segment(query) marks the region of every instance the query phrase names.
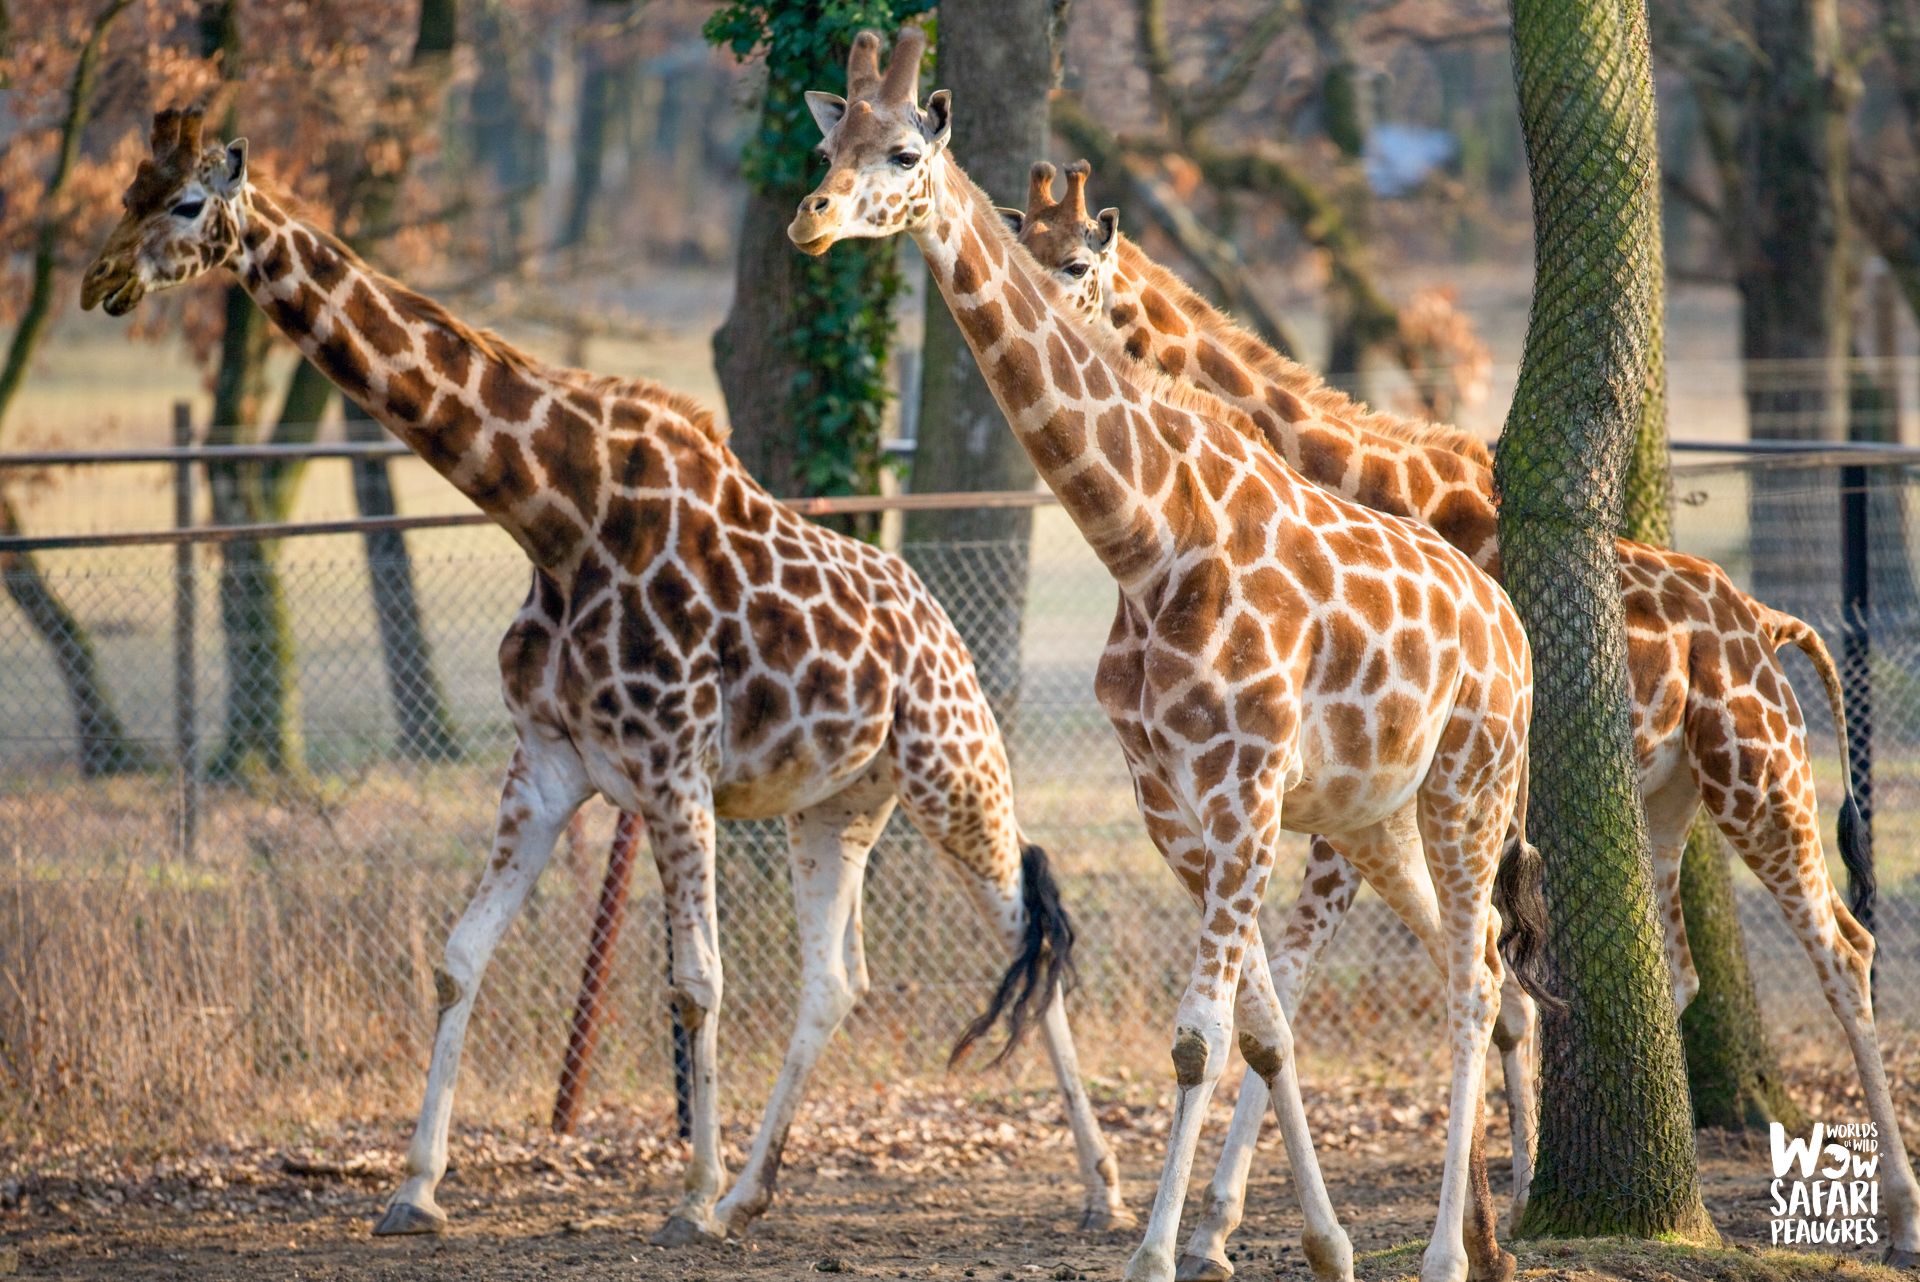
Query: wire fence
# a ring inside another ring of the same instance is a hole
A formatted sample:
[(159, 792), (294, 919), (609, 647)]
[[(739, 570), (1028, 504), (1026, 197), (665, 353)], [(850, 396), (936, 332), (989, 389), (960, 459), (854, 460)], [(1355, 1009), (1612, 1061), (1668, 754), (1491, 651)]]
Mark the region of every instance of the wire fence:
[[(0, 606), (0, 1135), (145, 1137), (411, 1111), (424, 1077), (440, 945), (481, 870), (511, 734), (500, 703), (494, 650), (528, 583), (520, 551), (491, 527), (409, 532), (405, 561), (372, 561), (352, 534), (283, 541), (249, 561), (223, 547), (79, 547), (37, 552), (41, 573), (88, 635), (129, 751), (99, 772), (83, 770), (74, 707), (53, 654), (16, 607)], [(1111, 612), (1112, 583), (1058, 510), (1041, 510), (1030, 550), (999, 544), (918, 545), (904, 551), (947, 589), (946, 607), (966, 632), (1024, 590), (1021, 697), (1011, 742), (1022, 825), (1051, 852), (1081, 940), (1075, 1016), (1087, 1069), (1098, 1077), (1163, 1070), (1166, 1028), (1191, 955), (1192, 911), (1144, 838), (1116, 743), (1090, 693)], [(1856, 708), (1871, 707), (1874, 822), (1881, 886), (1878, 992), (1883, 1026), (1920, 1024), (1920, 601), (1914, 593), (1910, 464), (1847, 468), (1786, 458), (1682, 466), (1678, 544), (1721, 561), (1741, 580), (1776, 575), (1769, 602), (1807, 617), (1841, 655)], [(822, 1075), (853, 1085), (942, 1071), (950, 1039), (983, 1004), (1004, 961), (928, 847), (896, 818), (870, 864), (864, 913), (874, 988), (822, 1062)], [(460, 1116), (477, 1120), (543, 1116), (551, 1105), (616, 817), (598, 801), (584, 811), (487, 974), (463, 1064)], [(775, 823), (724, 823), (718, 883), (727, 998), (721, 1015), (724, 1088), (743, 1107), (763, 1099), (788, 1037), (798, 976), (784, 840)], [(1420, 1072), (1441, 1061), (1442, 992), (1413, 938), (1370, 895), (1362, 897), (1320, 971), (1298, 1024), (1303, 1053)], [(658, 880), (638, 858), (611, 970), (588, 1100), (658, 1100), (672, 1089), (672, 1049)], [(1740, 902), (1763, 1002), (1776, 1035), (1845, 1054), (1806, 960), (1753, 878), (1741, 873)], [(1819, 682), (1796, 651), (1787, 660), (1809, 722), (1829, 834), (1842, 771)], [(1854, 619), (1844, 595), (1842, 484), (1868, 496), (1868, 609)], [(259, 689), (260, 650), (227, 639), (271, 616), (284, 619), (285, 688)], [(412, 649), (393, 646), (390, 582), (403, 565), (419, 630)], [(1291, 841), (1265, 912), (1275, 939), (1305, 850)], [(227, 751), (263, 708), (279, 720), (274, 753)], [(433, 690), (441, 716), (430, 743), (408, 701)], [(1755, 541), (1755, 513), (1790, 538)], [(1013, 1071), (1045, 1077), (1034, 1052)]]

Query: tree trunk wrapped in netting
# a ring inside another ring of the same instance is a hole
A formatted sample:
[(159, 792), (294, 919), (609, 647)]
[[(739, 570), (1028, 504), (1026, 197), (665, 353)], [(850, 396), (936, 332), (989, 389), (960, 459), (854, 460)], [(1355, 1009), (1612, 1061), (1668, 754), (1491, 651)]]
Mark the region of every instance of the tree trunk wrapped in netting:
[(1504, 578), (1535, 648), (1536, 699), (1532, 735), (1531, 832), (1545, 859), (1551, 951), (1566, 1009), (1544, 1013), (1538, 1169), (1519, 1231), (1526, 1234), (1712, 1237), (1698, 1187), (1683, 1059), (1653, 905), (1647, 838), (1636, 783), (1625, 672), (1625, 633), (1613, 539), (1622, 517), (1624, 482), (1646, 393), (1659, 262), (1658, 169), (1644, 0), (1514, 0), (1513, 43), (1536, 227), (1536, 282), (1520, 378), (1498, 459)]

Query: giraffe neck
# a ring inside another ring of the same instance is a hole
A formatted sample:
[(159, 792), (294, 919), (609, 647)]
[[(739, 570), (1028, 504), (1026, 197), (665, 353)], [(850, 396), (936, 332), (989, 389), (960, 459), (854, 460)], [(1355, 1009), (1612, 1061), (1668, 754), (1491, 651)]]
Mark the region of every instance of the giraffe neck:
[(540, 369), (499, 339), (467, 328), (436, 303), (375, 272), (336, 238), (291, 216), (263, 193), (249, 189), (240, 207), (240, 247), (231, 265), (250, 296), (295, 346), (351, 400), (384, 426), (504, 528), (544, 568), (562, 567), (578, 554), (597, 512), (604, 486), (599, 438), (608, 407), (579, 382)]
[(932, 159), (933, 212), (913, 233), (932, 275), (996, 400), (1039, 473), (1125, 592), (1139, 592), (1163, 575), (1177, 543), (1169, 494), (1190, 415), (1168, 413), (1137, 386), (1138, 378), (1100, 347), (1086, 328), (1066, 319), (1051, 283), (1019, 247), (985, 194), (943, 153)]
[(1131, 356), (1204, 390), (1250, 417), (1268, 444), (1308, 481), (1377, 510), (1430, 524), (1484, 568), (1498, 570), (1497, 519), (1485, 446), (1465, 433), (1372, 411), (1331, 387), (1310, 370), (1273, 350), (1171, 275), (1123, 235), (1119, 240), (1104, 294), (1103, 320), (1117, 333)]

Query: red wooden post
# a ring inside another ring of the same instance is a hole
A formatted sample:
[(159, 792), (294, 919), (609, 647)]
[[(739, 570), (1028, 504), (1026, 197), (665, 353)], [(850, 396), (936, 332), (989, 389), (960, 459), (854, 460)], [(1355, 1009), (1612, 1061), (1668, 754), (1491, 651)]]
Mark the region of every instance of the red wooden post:
[(618, 818), (583, 971), (550, 1126), (558, 1134), (570, 1133), (574, 1126), (599, 1031), (605, 987), (628, 896), (639, 826), (635, 816), (623, 812)]

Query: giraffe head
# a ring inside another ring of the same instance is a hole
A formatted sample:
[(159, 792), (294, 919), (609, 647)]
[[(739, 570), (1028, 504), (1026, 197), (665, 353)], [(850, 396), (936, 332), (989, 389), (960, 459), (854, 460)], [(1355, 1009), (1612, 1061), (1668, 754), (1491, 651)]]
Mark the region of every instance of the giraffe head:
[(1111, 291), (1118, 260), (1118, 211), (1110, 207), (1089, 218), (1084, 195), (1091, 166), (1083, 159), (1066, 167), (1066, 197), (1056, 202), (1053, 192), (1054, 166), (1042, 160), (1031, 168), (1027, 208), (1024, 213), (1005, 208), (1000, 211), (1023, 245), (1060, 286), (1072, 311), (1089, 321), (1096, 319)]
[(197, 110), (165, 110), (155, 115), (150, 142), (152, 157), (142, 161), (122, 200), (124, 213), (83, 278), (82, 308), (100, 305), (113, 316), (128, 314), (145, 293), (181, 284), (209, 270), (230, 264), (241, 245), (242, 210), (247, 190), (247, 142), (243, 139), (208, 147), (202, 145), (202, 112)]
[(868, 30), (856, 37), (849, 57), (847, 97), (808, 91), (805, 98), (823, 134), (821, 150), (830, 163), (826, 178), (801, 203), (787, 234), (803, 252), (818, 255), (845, 238), (882, 238), (921, 227), (931, 215), (935, 197), (933, 178), (936, 160), (950, 142), (951, 100), (947, 90), (935, 91), (921, 108), (917, 96), (918, 70), (926, 39), (918, 28), (903, 28), (884, 76), (879, 69), (880, 36)]

